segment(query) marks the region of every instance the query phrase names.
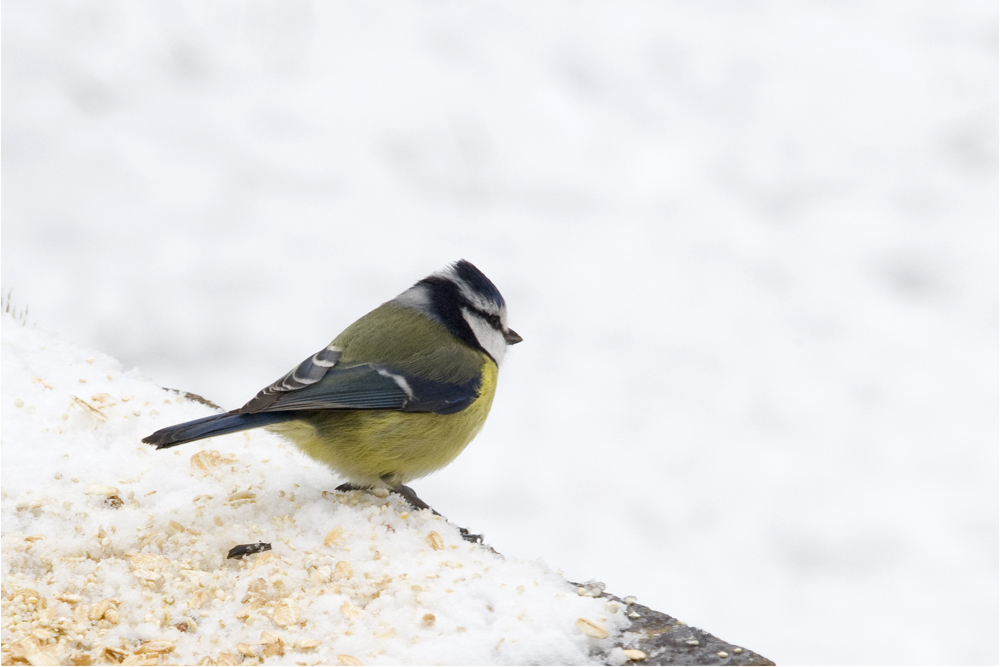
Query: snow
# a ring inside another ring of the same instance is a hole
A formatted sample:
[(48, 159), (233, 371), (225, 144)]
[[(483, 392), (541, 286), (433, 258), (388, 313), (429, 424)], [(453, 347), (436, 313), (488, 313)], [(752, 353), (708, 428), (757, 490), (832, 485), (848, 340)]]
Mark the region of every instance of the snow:
[[(157, 655), (186, 664), (258, 654), (267, 665), (303, 661), (310, 664), (602, 664), (590, 653), (608, 649), (627, 622), (622, 605), (583, 594), (543, 564), (498, 556), (486, 547), (464, 541), (457, 528), (427, 510), (413, 511), (396, 495), (329, 491), (332, 478), (275, 436), (259, 431), (204, 442), (202, 446), (158, 451), (138, 440), (158, 425), (211, 414), (213, 409), (163, 389), (106, 355), (75, 347), (3, 316), (3, 366), (4, 450), (19, 452), (14, 466), (5, 461), (3, 483), (3, 624), (6, 649), (39, 630), (53, 632), (61, 618), (73, 625), (51, 645), (48, 664), (80, 664), (82, 654), (99, 663), (108, 648), (157, 662)], [(273, 550), (239, 560), (225, 559), (231, 546), (261, 541), (271, 542)], [(579, 625), (596, 628), (612, 638), (591, 639)]]
[[(504, 293), (512, 327), (525, 338), (505, 359), (492, 413), (484, 431), (450, 467), (414, 484), (421, 497), (510, 556), (545, 559), (576, 581), (591, 579), (782, 663), (989, 664), (998, 656), (997, 11), (996, 2), (344, 3), (57, 2), (9, 0), (3, 5), (3, 287), (39, 326), (111, 355), (157, 381), (234, 408), (325, 344), (357, 317), (460, 256), (476, 263)], [(3, 483), (31, 463), (8, 445), (4, 420)]]

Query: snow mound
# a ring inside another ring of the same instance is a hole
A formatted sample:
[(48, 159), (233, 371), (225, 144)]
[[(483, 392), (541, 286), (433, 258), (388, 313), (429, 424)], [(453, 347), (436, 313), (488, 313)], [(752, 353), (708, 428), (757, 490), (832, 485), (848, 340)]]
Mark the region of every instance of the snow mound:
[[(210, 414), (213, 408), (154, 384), (108, 356), (76, 347), (3, 315), (2, 586), (3, 661), (73, 664), (107, 663), (266, 664), (585, 664), (597, 662), (628, 622), (619, 604), (585, 595), (543, 564), (500, 557), (486, 546), (464, 542), (455, 526), (428, 511), (414, 511), (395, 495), (381, 497), (365, 492), (336, 493), (333, 475), (272, 434), (255, 430), (158, 452), (139, 440), (160, 427)], [(235, 561), (225, 557), (232, 546), (268, 541), (273, 549)]]

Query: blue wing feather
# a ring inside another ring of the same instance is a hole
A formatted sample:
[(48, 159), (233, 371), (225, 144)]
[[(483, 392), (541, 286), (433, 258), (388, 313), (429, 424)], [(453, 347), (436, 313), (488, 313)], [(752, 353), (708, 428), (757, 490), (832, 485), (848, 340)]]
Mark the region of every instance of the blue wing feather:
[(477, 376), (463, 383), (453, 383), (424, 380), (384, 364), (360, 364), (330, 368), (321, 379), (312, 384), (295, 389), (269, 394), (266, 403), (252, 401), (240, 410), (244, 413), (302, 410), (374, 409), (450, 414), (462, 410), (474, 401), (478, 395), (480, 382)]
[(240, 412), (266, 412), (288, 410), (371, 409), (402, 409), (406, 403), (408, 396), (404, 389), (392, 378), (379, 373), (377, 368), (367, 364), (358, 365), (338, 366), (328, 369), (322, 378), (312, 384), (292, 389), (270, 394), (265, 405), (255, 405), (256, 399), (242, 408)]
[(175, 425), (159, 430), (142, 440), (145, 443), (156, 445), (157, 450), (211, 437), (255, 428), (298, 418), (292, 413), (276, 412), (252, 414), (241, 414), (234, 411), (226, 413), (218, 414)]
[[(385, 363), (341, 362), (342, 350), (332, 342), (328, 347), (305, 360), (280, 379), (264, 389), (238, 411), (242, 414), (272, 413), (282, 411), (343, 410), (393, 410), (450, 414), (464, 409), (478, 397), (481, 381), (478, 373), (461, 372), (456, 374), (467, 379), (453, 382), (427, 380)], [(453, 349), (446, 347), (433, 352), (441, 358), (434, 360), (443, 365), (460, 366), (462, 359)]]
[(411, 376), (404, 376), (413, 392), (414, 398), (401, 409), (407, 412), (431, 412), (439, 414), (451, 414), (461, 411), (470, 405), (478, 398), (481, 385), (481, 376), (477, 375), (465, 382), (438, 382), (421, 379)]

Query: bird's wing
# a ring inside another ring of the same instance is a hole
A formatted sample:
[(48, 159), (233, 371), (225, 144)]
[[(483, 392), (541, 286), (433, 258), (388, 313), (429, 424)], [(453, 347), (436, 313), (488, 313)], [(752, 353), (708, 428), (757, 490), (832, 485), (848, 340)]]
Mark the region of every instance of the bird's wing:
[(332, 343), (325, 348), (302, 362), (296, 367), (274, 383), (263, 389), (238, 411), (242, 413), (253, 413), (274, 410), (270, 407), (282, 396), (289, 392), (293, 392), (312, 385), (324, 378), (328, 371), (337, 364), (343, 351)]
[(375, 409), (450, 414), (464, 409), (478, 397), (480, 382), (479, 373), (453, 382), (429, 380), (387, 364), (377, 363), (340, 363), (340, 350), (332, 345), (304, 361), (285, 376), (265, 389), (240, 409), (240, 413), (251, 413), (296, 410), (328, 410)]

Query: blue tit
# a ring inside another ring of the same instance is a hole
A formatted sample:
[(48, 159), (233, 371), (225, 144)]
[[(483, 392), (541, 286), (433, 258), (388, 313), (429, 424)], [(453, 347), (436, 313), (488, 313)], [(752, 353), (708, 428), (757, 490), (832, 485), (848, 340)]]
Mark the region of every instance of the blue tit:
[(499, 369), (507, 347), (523, 340), (508, 326), (505, 302), (495, 285), (471, 263), (463, 259), (428, 277), (349, 325), (331, 344), (302, 362), (279, 380), (265, 388), (240, 409), (164, 428), (142, 440), (161, 449), (205, 438), (262, 427), (290, 439), (301, 450), (349, 480), (342, 488), (386, 487), (400, 492), (416, 507), (426, 507), (404, 483), (426, 475), (450, 463), (482, 429), (493, 402)]

